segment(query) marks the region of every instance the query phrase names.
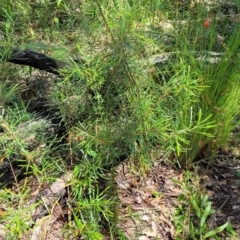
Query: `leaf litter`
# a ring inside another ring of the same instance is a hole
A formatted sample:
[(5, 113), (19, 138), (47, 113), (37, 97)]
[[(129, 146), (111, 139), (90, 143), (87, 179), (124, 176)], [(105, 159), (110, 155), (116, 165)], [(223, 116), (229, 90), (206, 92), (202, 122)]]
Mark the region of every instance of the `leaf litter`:
[[(149, 240), (154, 239), (160, 239), (167, 240), (176, 238), (176, 230), (174, 224), (174, 215), (176, 207), (180, 204), (177, 197), (184, 193), (184, 188), (175, 182), (184, 182), (182, 170), (174, 168), (172, 165), (165, 163), (168, 161), (161, 159), (154, 162), (151, 170), (144, 179), (139, 172), (131, 171), (131, 162), (123, 162), (117, 169), (118, 174), (117, 177), (119, 201), (120, 201), (118, 212), (119, 216), (119, 228), (124, 232), (127, 239)], [(213, 213), (208, 220), (208, 225), (209, 229), (214, 229), (222, 225), (227, 222), (231, 223), (238, 237), (240, 233), (240, 157), (237, 153), (240, 149), (240, 144), (234, 143), (230, 143), (230, 147), (224, 150), (219, 151), (218, 155), (213, 159), (213, 163), (210, 163), (210, 159), (202, 159), (193, 165), (197, 178), (191, 181), (197, 191), (207, 193), (212, 204)], [(229, 239), (229, 234), (223, 232), (218, 234), (221, 239)]]

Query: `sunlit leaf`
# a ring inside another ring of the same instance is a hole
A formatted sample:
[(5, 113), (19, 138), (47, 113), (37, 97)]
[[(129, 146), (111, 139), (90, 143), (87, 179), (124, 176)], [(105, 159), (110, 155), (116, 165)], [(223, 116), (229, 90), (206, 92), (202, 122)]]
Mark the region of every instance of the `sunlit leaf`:
[(200, 221), (200, 226), (202, 227), (204, 223), (205, 223), (207, 218), (211, 213), (211, 202), (208, 202), (206, 208), (205, 208)]
[(211, 237), (217, 234), (218, 233), (222, 232), (228, 225), (229, 223), (228, 222), (219, 227), (213, 230), (212, 230), (205, 234), (204, 239)]

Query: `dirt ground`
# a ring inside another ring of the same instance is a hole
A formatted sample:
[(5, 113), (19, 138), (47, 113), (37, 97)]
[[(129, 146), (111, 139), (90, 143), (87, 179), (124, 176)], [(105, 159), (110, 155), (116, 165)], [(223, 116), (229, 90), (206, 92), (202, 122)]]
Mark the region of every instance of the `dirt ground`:
[[(148, 240), (153, 239), (175, 239), (176, 235), (176, 230), (174, 226), (174, 214), (176, 207), (181, 203), (177, 200), (180, 195), (184, 193), (184, 188), (175, 182), (180, 181), (184, 181), (183, 176), (183, 171), (174, 168), (162, 158), (155, 162), (150, 173), (145, 178), (138, 172), (132, 171), (127, 163), (124, 163), (118, 167), (118, 175), (117, 179), (118, 185), (118, 192), (120, 201), (119, 210), (119, 225), (128, 239)], [(192, 180), (192, 184), (196, 185), (196, 191), (208, 194), (209, 199), (212, 203), (212, 207), (215, 211), (208, 221), (208, 225), (210, 229), (214, 229), (228, 221), (230, 221), (238, 236), (240, 232), (240, 151), (240, 145), (228, 149), (216, 156), (214, 164), (210, 164), (207, 158), (201, 160), (195, 164), (195, 173), (196, 179)], [(221, 234), (221, 239), (227, 239), (227, 235)]]

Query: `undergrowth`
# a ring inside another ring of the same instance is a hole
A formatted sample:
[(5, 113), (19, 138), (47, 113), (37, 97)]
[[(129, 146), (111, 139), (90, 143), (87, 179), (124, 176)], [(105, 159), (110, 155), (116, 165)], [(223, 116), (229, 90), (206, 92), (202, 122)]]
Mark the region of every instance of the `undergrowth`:
[[(116, 214), (117, 202), (113, 168), (126, 159), (132, 158), (143, 173), (149, 169), (153, 156), (162, 151), (169, 156), (169, 161), (181, 167), (190, 167), (192, 163), (204, 154), (213, 155), (227, 143), (228, 136), (234, 127), (233, 123), (239, 111), (239, 65), (238, 16), (233, 20), (230, 15), (225, 15), (219, 20), (217, 9), (221, 7), (220, 3), (210, 9), (203, 3), (183, 6), (174, 1), (69, 1), (65, 0), (51, 1), (4, 1), (0, 2), (0, 28), (1, 46), (5, 49), (1, 59), (6, 59), (8, 50), (17, 46), (40, 51), (69, 63), (69, 67), (62, 70), (60, 78), (39, 79), (40, 84), (26, 84), (25, 80), (35, 73), (33, 69), (14, 67), (3, 61), (1, 71), (0, 103), (1, 107), (1, 160), (23, 166), (28, 174), (32, 174), (38, 179), (39, 183), (50, 182), (67, 170), (73, 171), (75, 177), (69, 184), (71, 191), (69, 205), (71, 216), (65, 230), (71, 237), (83, 236), (87, 239), (103, 239), (103, 227), (115, 230), (110, 234), (113, 240), (118, 235)], [(10, 221), (5, 217), (10, 235), (9, 239), (19, 238), (27, 228), (17, 215)], [(165, 53), (171, 53), (169, 60), (152, 64), (150, 58)], [(18, 185), (19, 193), (27, 198), (28, 188), (22, 187), (14, 173), (13, 181)], [(31, 135), (35, 144), (29, 143), (29, 137), (21, 128), (26, 129), (28, 124), (33, 124)], [(12, 199), (16, 194), (2, 189), (2, 194)], [(43, 117), (49, 116), (41, 125), (34, 125), (31, 121), (38, 121)], [(211, 24), (205, 29), (203, 25), (207, 18)], [(3, 204), (7, 200), (3, 196), (0, 200)], [(86, 62), (76, 61), (81, 56)], [(20, 202), (18, 208), (23, 208)]]

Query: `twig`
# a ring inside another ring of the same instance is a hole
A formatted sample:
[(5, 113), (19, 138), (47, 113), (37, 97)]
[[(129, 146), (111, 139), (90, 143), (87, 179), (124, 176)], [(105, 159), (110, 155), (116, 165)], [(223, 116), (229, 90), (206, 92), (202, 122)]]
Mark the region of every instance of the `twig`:
[(213, 224), (214, 218), (219, 211), (225, 206), (228, 201), (230, 197), (229, 195), (222, 204), (214, 213), (211, 217), (210, 224), (209, 223), (210, 228), (211, 228)]

